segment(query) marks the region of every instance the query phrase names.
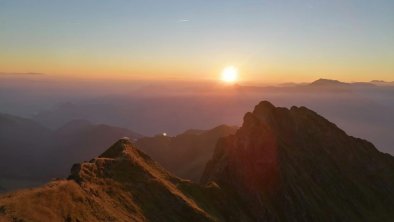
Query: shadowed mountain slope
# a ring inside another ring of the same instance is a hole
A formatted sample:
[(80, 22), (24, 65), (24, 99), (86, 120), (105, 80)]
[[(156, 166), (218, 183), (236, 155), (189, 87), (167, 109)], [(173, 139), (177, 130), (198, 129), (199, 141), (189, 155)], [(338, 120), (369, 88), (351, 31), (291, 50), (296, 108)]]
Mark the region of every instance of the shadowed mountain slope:
[(231, 203), (231, 199), (216, 186), (212, 185), (204, 187), (185, 181), (173, 176), (164, 170), (142, 152), (133, 147), (128, 139), (121, 139), (98, 157), (86, 162), (74, 165), (68, 180), (54, 181), (40, 188), (25, 190), (3, 195), (0, 199), (0, 221), (131, 221), (235, 221), (240, 218), (248, 219), (237, 203)]
[(136, 143), (137, 147), (146, 153), (155, 160), (159, 162), (162, 166), (179, 177), (192, 180), (198, 182), (200, 179), (206, 164), (212, 156), (217, 142), (219, 138), (235, 133), (238, 127), (223, 125), (219, 126), (209, 130), (189, 130), (174, 137), (164, 136), (160, 135), (153, 137), (146, 137), (139, 139)]
[(43, 187), (6, 194), (0, 197), (0, 220), (9, 221), (199, 221), (371, 221), (391, 221), (394, 217), (394, 159), (391, 155), (380, 153), (370, 142), (349, 136), (336, 126), (314, 112), (304, 107), (278, 108), (265, 101), (257, 105), (253, 112), (245, 114), (243, 126), (234, 134), (220, 139), (216, 146), (215, 153), (205, 169), (202, 179), (203, 186), (173, 176), (140, 151), (127, 139), (121, 139), (97, 158), (73, 166), (68, 180), (54, 181)]
[(230, 136), (220, 140), (213, 158), (208, 164), (203, 177), (203, 182), (214, 181), (223, 187), (232, 190), (244, 201), (256, 221), (391, 221), (394, 217), (394, 159), (391, 155), (380, 153), (370, 142), (349, 136), (336, 126), (314, 112), (304, 107), (294, 107), (290, 109), (274, 107), (271, 103), (264, 101), (257, 105), (254, 111), (245, 115), (243, 125), (234, 136)]
[[(17, 174), (21, 177), (28, 177), (33, 173), (38, 173), (39, 171), (36, 166), (40, 161), (44, 160), (45, 153), (49, 151), (46, 147), (42, 146), (42, 142), (48, 140), (51, 133), (50, 130), (44, 127), (32, 120), (11, 115), (0, 113), (0, 155), (2, 159), (0, 162), (0, 178), (10, 177)], [(35, 149), (39, 147), (42, 149)]]
[(0, 114), (0, 156), (3, 158), (0, 162), (0, 185), (7, 190), (11, 190), (22, 187), (29, 187), (33, 185), (40, 184), (54, 177), (63, 177), (67, 176), (71, 163), (79, 162), (92, 157), (105, 150), (104, 148), (109, 146), (117, 139), (121, 137), (127, 136), (131, 138), (139, 138), (142, 136), (128, 129), (100, 124), (93, 124), (87, 121), (81, 120), (73, 120), (57, 130), (52, 130), (44, 127), (38, 123), (29, 119), (6, 114)]

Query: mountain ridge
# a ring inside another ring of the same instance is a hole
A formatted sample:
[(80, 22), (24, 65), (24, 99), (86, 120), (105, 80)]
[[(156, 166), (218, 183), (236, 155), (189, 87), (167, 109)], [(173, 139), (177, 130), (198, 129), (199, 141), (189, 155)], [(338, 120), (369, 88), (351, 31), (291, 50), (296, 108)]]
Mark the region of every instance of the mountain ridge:
[(276, 107), (267, 101), (261, 101), (252, 112), (245, 113), (243, 126), (235, 133), (219, 139), (212, 157), (206, 167), (200, 184), (181, 179), (168, 172), (135, 146), (131, 141), (125, 138), (119, 140), (99, 156), (88, 161), (74, 165), (68, 180), (54, 181), (43, 187), (7, 194), (0, 196), (0, 220), (10, 221), (15, 220), (40, 221), (44, 218), (53, 221), (242, 221), (383, 221), (391, 221), (394, 216), (394, 157), (380, 152), (370, 142), (349, 135), (323, 117), (305, 107), (296, 107), (286, 108)]
[[(202, 182), (212, 181), (236, 191), (251, 210), (251, 213), (257, 221), (342, 221), (376, 220), (388, 221), (393, 217), (394, 195), (394, 158), (388, 154), (380, 153), (370, 142), (349, 136), (334, 124), (305, 107), (277, 108), (267, 101), (263, 101), (256, 106), (253, 112), (247, 113), (244, 117), (244, 123), (234, 136), (230, 136), (219, 141), (214, 156), (207, 166), (202, 178)], [(371, 214), (369, 206), (377, 212)], [(327, 215), (318, 211), (331, 212)], [(375, 181), (370, 181), (372, 176)], [(322, 203), (322, 198), (327, 200)]]
[[(50, 221), (180, 221), (184, 220), (197, 221), (237, 221), (230, 218), (248, 218), (238, 207), (236, 203), (226, 204), (229, 199), (225, 197), (219, 187), (211, 186), (204, 187), (175, 177), (163, 169), (145, 154), (137, 149), (128, 139), (120, 139), (102, 154), (91, 160), (73, 166), (68, 180), (61, 180), (53, 181), (43, 187), (19, 191), (13, 193), (0, 196), (0, 220), (9, 221), (40, 221), (44, 219)], [(211, 197), (222, 197), (215, 200)]]

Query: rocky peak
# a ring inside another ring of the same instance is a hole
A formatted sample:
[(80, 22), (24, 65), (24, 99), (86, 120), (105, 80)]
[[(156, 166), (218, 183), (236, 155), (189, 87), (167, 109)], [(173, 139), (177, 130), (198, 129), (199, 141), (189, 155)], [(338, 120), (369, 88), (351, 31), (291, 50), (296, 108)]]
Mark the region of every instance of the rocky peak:
[(272, 105), (269, 101), (263, 101), (256, 105), (252, 113), (247, 113), (244, 118), (244, 121), (248, 124), (252, 123), (252, 125), (259, 125), (263, 124), (272, 129), (273, 129), (277, 128), (279, 123), (284, 121), (288, 121), (289, 119), (289, 110), (285, 108), (278, 108)]
[[(98, 182), (98, 180), (105, 180), (110, 179), (123, 181), (131, 179), (132, 172), (138, 175), (144, 175), (145, 177), (146, 172), (153, 172), (159, 170), (161, 170), (152, 159), (136, 148), (134, 146), (128, 138), (121, 138), (103, 153), (97, 157), (89, 161), (73, 165), (69, 179), (72, 179), (80, 183), (85, 182)], [(125, 174), (125, 172), (129, 172), (129, 174)], [(162, 175), (168, 175), (164, 173)]]
[(134, 148), (133, 149), (133, 145), (131, 142), (128, 138), (121, 138), (114, 144), (112, 146), (99, 156), (101, 158), (116, 158), (131, 152)]
[[(335, 125), (316, 113), (304, 107), (296, 107), (286, 108), (276, 107), (267, 101), (263, 101), (258, 104), (252, 112), (247, 113), (244, 117), (244, 123), (234, 136), (229, 136), (219, 141), (216, 148), (214, 156), (208, 164), (202, 178), (203, 183), (214, 181), (220, 186), (235, 191), (249, 208), (258, 221), (292, 221), (335, 220), (341, 214), (340, 209), (332, 210), (332, 206), (340, 206), (350, 210), (347, 216), (353, 220), (361, 220), (359, 209), (354, 210), (354, 206), (358, 205), (363, 201), (371, 200), (371, 193), (376, 193), (373, 202), (388, 201), (377, 197), (384, 194), (387, 184), (394, 188), (394, 175), (389, 176), (388, 167), (394, 171), (393, 159), (377, 151), (375, 147), (367, 141), (349, 136)], [(329, 210), (333, 213), (330, 219), (325, 218), (314, 211)], [(385, 204), (394, 204), (394, 189), (389, 192), (393, 198)], [(389, 209), (381, 204), (382, 210), (387, 214)], [(371, 174), (378, 181), (368, 181)], [(383, 170), (383, 164), (388, 168)], [(320, 202), (323, 198), (327, 202)], [(302, 212), (301, 216), (296, 212)], [(338, 195), (342, 198), (333, 197)]]
[(300, 136), (312, 134), (324, 136), (324, 132), (330, 131), (334, 131), (339, 135), (346, 136), (344, 132), (335, 125), (313, 111), (305, 107), (300, 107), (292, 106), (290, 109), (282, 107), (276, 107), (267, 101), (262, 101), (254, 108), (253, 112), (245, 113), (243, 126), (239, 131), (249, 131), (253, 129), (260, 129), (264, 128), (271, 131), (276, 135), (289, 140), (289, 134), (294, 134), (293, 139), (301, 139), (297, 136)]
[(257, 105), (255, 107), (253, 112), (254, 114), (263, 113), (261, 114), (273, 112), (276, 108), (273, 104), (268, 101), (262, 101)]

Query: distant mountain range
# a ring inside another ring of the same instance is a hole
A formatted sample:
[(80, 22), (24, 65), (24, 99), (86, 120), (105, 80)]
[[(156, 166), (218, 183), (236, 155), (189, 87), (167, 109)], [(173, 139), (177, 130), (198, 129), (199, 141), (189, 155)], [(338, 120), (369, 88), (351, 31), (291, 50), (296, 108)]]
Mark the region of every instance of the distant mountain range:
[(180, 177), (193, 180), (198, 182), (204, 169), (214, 150), (217, 140), (221, 137), (229, 135), (235, 132), (238, 127), (222, 125), (209, 130), (188, 130), (183, 133), (173, 137), (160, 135), (152, 137), (145, 137), (131, 130), (102, 124), (94, 124), (85, 120), (72, 120), (56, 130), (49, 129), (32, 120), (5, 114), (0, 114), (0, 154), (4, 159), (0, 164), (0, 184), (9, 189), (13, 189), (21, 187), (29, 187), (57, 177), (64, 177), (68, 173), (70, 164), (83, 161), (101, 152), (115, 140), (122, 137), (128, 137), (142, 150), (150, 155), (163, 166), (171, 172)]
[(47, 143), (50, 137), (51, 131), (37, 123), (29, 119), (14, 116), (6, 114), (0, 114), (0, 156), (2, 157), (2, 161), (0, 161), (0, 177), (3, 178), (15, 175), (19, 175), (22, 177), (27, 177), (34, 173), (36, 164), (41, 162), (45, 158), (45, 154), (49, 152), (46, 146), (42, 146), (43, 142)]
[(322, 87), (345, 87), (347, 86), (370, 87), (377, 86), (370, 82), (355, 82), (349, 83), (341, 82), (337, 80), (323, 79), (319, 79), (309, 84), (309, 86)]
[(371, 83), (376, 85), (387, 86), (394, 86), (394, 81), (388, 82), (390, 81), (376, 80), (372, 80)]
[(341, 85), (341, 86), (345, 85), (349, 85), (349, 83), (347, 83), (341, 82), (337, 80), (323, 79), (319, 79), (315, 81), (314, 81), (308, 85), (313, 86), (336, 86)]
[[(319, 90), (316, 92), (328, 92), (326, 91), (335, 92), (341, 92), (355, 90), (369, 90), (372, 88), (376, 90), (382, 90), (378, 87), (390, 86), (394, 86), (394, 82), (388, 82), (375, 80), (370, 82), (343, 82), (336, 80), (320, 78), (320, 79), (314, 81), (309, 83), (289, 83), (272, 86), (247, 86), (237, 85), (238, 90), (247, 91), (263, 91), (268, 89), (271, 90), (289, 90), (297, 92), (301, 92), (314, 91)], [(384, 90), (387, 88), (383, 88)]]
[[(57, 82), (27, 81), (24, 86), (19, 81), (8, 82), (0, 81), (0, 111), (30, 118), (48, 128), (55, 130), (75, 119), (89, 120), (93, 125), (103, 123), (107, 125), (133, 129), (144, 135), (152, 136), (160, 132), (165, 132), (169, 135), (177, 135), (192, 127), (199, 129), (207, 129), (224, 123), (230, 125), (240, 125), (242, 115), (249, 110), (246, 108), (252, 106), (262, 99), (271, 101), (281, 106), (290, 106), (294, 103), (309, 107), (330, 119), (347, 132), (359, 137), (365, 138), (373, 142), (381, 151), (394, 154), (394, 138), (390, 134), (394, 129), (394, 85), (380, 81), (357, 83), (346, 83), (334, 80), (321, 79), (313, 82), (303, 83), (289, 83), (276, 86), (266, 87), (250, 85), (226, 86), (206, 82), (202, 83), (153, 82), (135, 86), (133, 82), (122, 81), (119, 85), (108, 83), (100, 88), (84, 83), (69, 85)], [(122, 88), (121, 92), (113, 88)]]
[(366, 87), (370, 86), (378, 86), (394, 84), (394, 81), (390, 82), (385, 81), (381, 80), (373, 80), (369, 82), (342, 82), (337, 80), (320, 78), (310, 83), (302, 84), (293, 83), (293, 86), (296, 85), (323, 86), (362, 86)]
[(66, 176), (71, 163), (79, 162), (94, 155), (103, 150), (103, 146), (108, 146), (115, 140), (121, 137), (126, 136), (137, 139), (142, 137), (141, 135), (132, 131), (126, 129), (100, 124), (92, 124), (88, 121), (78, 120), (71, 121), (62, 127), (56, 130), (49, 129), (32, 120), (5, 114), (0, 114), (0, 155), (3, 159), (0, 162), (0, 183), (12, 184), (8, 186), (3, 184), (4, 188), (10, 189), (27, 186), (30, 186), (30, 181), (35, 183), (49, 180), (50, 178), (57, 177)]
[(190, 179), (198, 183), (200, 179), (206, 164), (213, 154), (216, 144), (219, 138), (230, 135), (235, 133), (238, 127), (233, 126), (221, 125), (209, 130), (188, 130), (183, 133), (173, 137), (160, 135), (153, 137), (145, 137), (137, 140), (136, 145), (138, 148), (160, 163), (163, 167), (173, 173), (177, 176), (186, 179)]
[[(333, 124), (316, 113), (304, 107), (279, 108), (264, 100), (244, 116), (243, 125), (235, 134), (219, 139), (212, 158), (205, 168), (200, 185), (174, 176), (155, 163), (149, 156), (138, 150), (132, 142), (125, 138), (119, 140), (99, 156), (89, 161), (74, 165), (68, 180), (57, 180), (39, 188), (10, 193), (0, 197), (0, 219), (4, 221), (200, 221), (355, 221), (391, 221), (394, 217), (394, 157), (380, 152), (368, 141), (350, 136)], [(192, 130), (192, 134), (201, 132)]]

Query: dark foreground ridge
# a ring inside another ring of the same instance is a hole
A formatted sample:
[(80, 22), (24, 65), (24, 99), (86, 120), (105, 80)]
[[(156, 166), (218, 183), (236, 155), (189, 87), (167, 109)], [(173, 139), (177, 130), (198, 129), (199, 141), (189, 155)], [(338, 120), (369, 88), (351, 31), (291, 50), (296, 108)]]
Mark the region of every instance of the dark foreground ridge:
[(159, 166), (149, 157), (140, 151), (126, 138), (118, 141), (100, 156), (84, 163), (74, 165), (68, 180), (54, 181), (42, 187), (6, 194), (0, 197), (0, 221), (246, 221), (392, 221), (394, 217), (394, 157), (381, 153), (370, 142), (349, 136), (336, 126), (314, 112), (304, 107), (279, 108), (265, 101), (257, 105), (253, 111), (245, 115), (243, 125), (236, 133), (219, 140), (212, 158), (205, 169), (200, 185), (175, 177)]

